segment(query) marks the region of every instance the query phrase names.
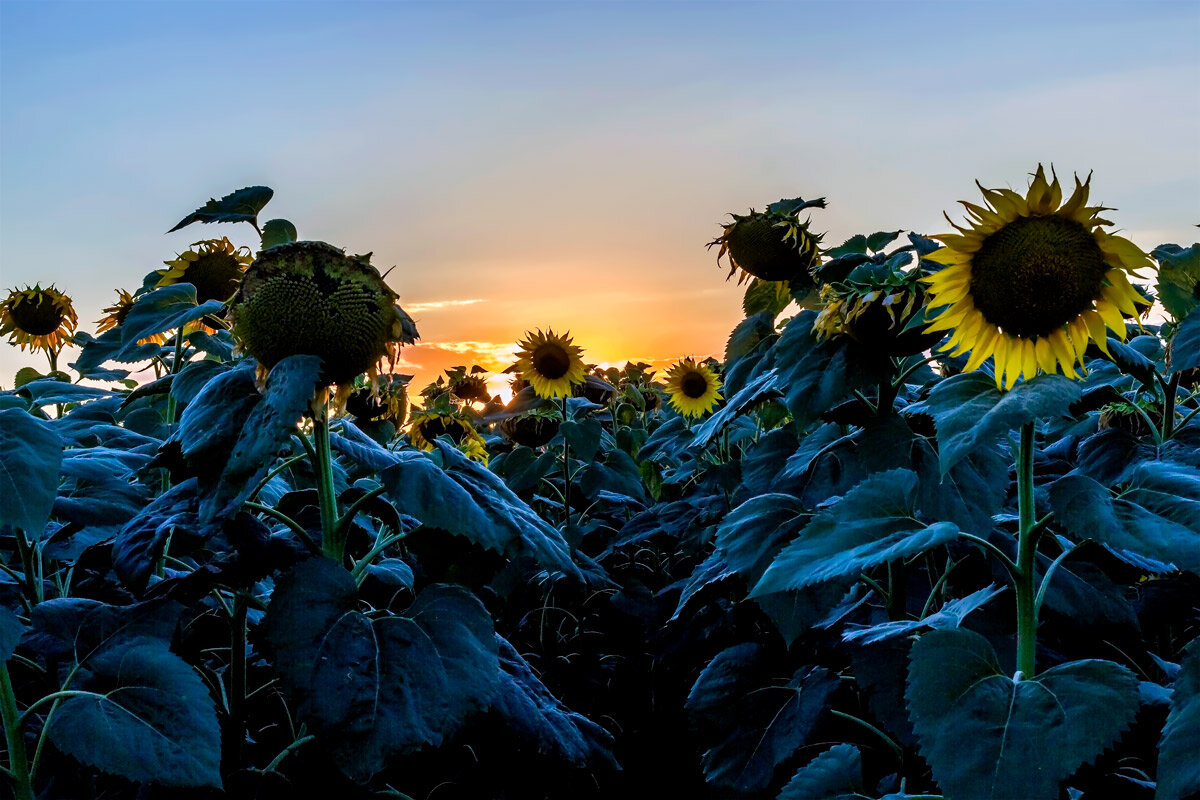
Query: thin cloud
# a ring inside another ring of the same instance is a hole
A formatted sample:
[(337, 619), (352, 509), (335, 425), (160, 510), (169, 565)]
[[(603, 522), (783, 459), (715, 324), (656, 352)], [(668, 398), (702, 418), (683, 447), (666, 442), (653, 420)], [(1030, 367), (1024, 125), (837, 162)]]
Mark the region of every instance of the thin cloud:
[(484, 298), (476, 298), (472, 299), (459, 299), (432, 301), (421, 303), (413, 303), (405, 305), (405, 310), (410, 313), (419, 313), (471, 305), (486, 302)]

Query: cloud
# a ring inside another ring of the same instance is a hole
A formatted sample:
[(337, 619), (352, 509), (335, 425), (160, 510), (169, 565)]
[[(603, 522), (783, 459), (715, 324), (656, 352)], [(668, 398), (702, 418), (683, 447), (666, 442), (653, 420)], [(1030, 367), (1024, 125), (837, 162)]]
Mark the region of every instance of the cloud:
[(426, 312), (471, 305), (486, 302), (484, 298), (476, 298), (472, 299), (444, 300), (405, 304), (404, 309), (411, 314)]

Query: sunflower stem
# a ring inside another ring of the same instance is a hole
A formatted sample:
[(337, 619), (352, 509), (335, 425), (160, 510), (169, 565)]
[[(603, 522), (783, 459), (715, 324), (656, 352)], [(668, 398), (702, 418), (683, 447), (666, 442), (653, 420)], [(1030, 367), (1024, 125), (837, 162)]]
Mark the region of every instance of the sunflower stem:
[(1164, 408), (1161, 441), (1165, 442), (1173, 437), (1174, 431), (1176, 398), (1181, 379), (1181, 373), (1176, 371), (1164, 388)]
[[(571, 487), (572, 479), (570, 467), (570, 449), (568, 440), (564, 434), (563, 449), (564, 471), (564, 490), (563, 501), (564, 529), (570, 526), (571, 520)], [(561, 414), (563, 423), (567, 422), (567, 399), (565, 395), (561, 400)]]
[(343, 561), (345, 540), (344, 532), (339, 530), (329, 434), (329, 423), (327, 397), (323, 391), (309, 403), (314, 423), (313, 443), (315, 456), (313, 466), (322, 525), (322, 552), (340, 565)]
[(234, 597), (231, 619), (230, 686), (229, 714), (236, 737), (235, 751), (237, 763), (241, 763), (244, 755), (245, 729), (246, 668), (247, 620), (248, 602), (244, 594), (239, 591)]
[(1035, 583), (1035, 566), (1038, 526), (1035, 516), (1034, 493), (1034, 422), (1027, 422), (1022, 426), (1017, 466), (1018, 500), (1019, 521), (1017, 567), (1014, 583), (1017, 609), (1017, 669), (1027, 678), (1034, 676), (1036, 660), (1037, 615)]
[(27, 755), (21, 729), (21, 721), (18, 713), (15, 695), (6, 662), (0, 662), (0, 716), (2, 716), (9, 757), (9, 776), (13, 784), (13, 795), (16, 800), (34, 800), (34, 795)]

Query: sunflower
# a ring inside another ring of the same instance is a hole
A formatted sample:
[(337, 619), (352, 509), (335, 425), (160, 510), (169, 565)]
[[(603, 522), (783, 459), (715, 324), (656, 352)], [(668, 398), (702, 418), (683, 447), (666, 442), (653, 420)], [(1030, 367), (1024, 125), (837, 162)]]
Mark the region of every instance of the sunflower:
[[(123, 289), (118, 289), (118, 299), (113, 305), (103, 309), (105, 316), (97, 322), (97, 332), (102, 333), (120, 326), (124, 321), (136, 299)], [(166, 342), (167, 338), (166, 333), (159, 333), (140, 339), (137, 344), (157, 343), (162, 344)]]
[(0, 306), (0, 336), (10, 334), (9, 343), (18, 345), (21, 349), (42, 350), (56, 355), (69, 341), (79, 321), (71, 300), (52, 285), (44, 289), (38, 285), (21, 290), (13, 289)]
[(361, 422), (390, 421), (398, 426), (403, 424), (407, 416), (408, 410), (407, 386), (413, 376), (393, 373), (379, 376), (375, 381), (366, 380), (361, 377), (355, 380), (345, 404), (345, 410)]
[(365, 372), (375, 376), (380, 360), (386, 356), (394, 363), (399, 343), (412, 343), (418, 334), (409, 317), (395, 303), (396, 295), (366, 256), (352, 256), (327, 243), (306, 241), (278, 245), (261, 253), (248, 269), (231, 307), (235, 335), (242, 350), (256, 358), (263, 373), (285, 357), (298, 354), (317, 355), (323, 359), (322, 382), (350, 388), (354, 379)]
[(1106, 232), (1100, 227), (1113, 224), (1099, 216), (1107, 208), (1087, 205), (1091, 175), (1082, 184), (1076, 176), (1074, 193), (1061, 206), (1062, 190), (1055, 174), (1049, 183), (1040, 164), (1025, 196), (1008, 189), (987, 189), (979, 185), (988, 207), (963, 202), (971, 218), (969, 227), (954, 226), (958, 232), (936, 236), (945, 246), (924, 258), (946, 267), (923, 279), (929, 286), (929, 309), (946, 308), (926, 330), (954, 332), (943, 350), (952, 350), (952, 356), (972, 352), (964, 371), (976, 370), (990, 356), (994, 357), (996, 386), (1009, 389), (1019, 377), (1033, 378), (1040, 371), (1050, 374), (1060, 371), (1073, 379), (1091, 340), (1107, 353), (1107, 327), (1123, 340), (1126, 336), (1125, 315), (1135, 316), (1148, 302), (1126, 278), (1138, 268), (1154, 268), (1152, 260), (1129, 240)]
[(570, 335), (558, 336), (551, 329), (545, 334), (539, 329), (536, 334), (527, 332), (527, 338), (519, 343), (518, 361), (516, 366), (521, 378), (533, 386), (538, 396), (544, 398), (571, 397), (573, 385), (585, 383), (585, 367), (581, 357), (583, 349), (573, 344)]
[(210, 300), (226, 301), (237, 291), (245, 270), (254, 260), (248, 248), (236, 248), (227, 237), (193, 243), (190, 249), (173, 260), (165, 261), (166, 269), (157, 271), (162, 276), (157, 285), (164, 286), (190, 282), (196, 289), (197, 302), (201, 304)]
[(711, 410), (723, 398), (720, 392), (721, 381), (709, 366), (703, 363), (698, 364), (692, 359), (685, 357), (667, 370), (667, 391), (672, 406), (684, 416), (699, 417)]
[(812, 327), (818, 340), (826, 340), (844, 335), (879, 352), (899, 357), (921, 352), (936, 344), (944, 334), (925, 332), (922, 328), (906, 329), (922, 307), (925, 295), (919, 272), (873, 264), (865, 264), (851, 272), (844, 280), (827, 283), (821, 287), (819, 295), (822, 305)]
[(729, 214), (734, 220), (723, 227), (722, 235), (706, 245), (710, 248), (719, 244), (718, 263), (727, 255), (730, 269), (727, 279), (739, 271), (739, 284), (753, 276), (765, 281), (790, 281), (794, 288), (810, 289), (813, 285), (810, 271), (819, 261), (822, 236), (809, 231), (810, 220), (800, 223), (799, 212), (808, 208), (825, 208), (825, 198), (809, 201), (796, 198), (771, 204), (761, 213), (751, 209), (748, 215)]
[(448, 436), (458, 449), (470, 458), (480, 461), (486, 465), (489, 461), (485, 440), (466, 419), (452, 414), (441, 414), (434, 411), (421, 411), (414, 414), (409, 425), (409, 438), (413, 445), (419, 449), (429, 451), (434, 449), (433, 442), (440, 436)]

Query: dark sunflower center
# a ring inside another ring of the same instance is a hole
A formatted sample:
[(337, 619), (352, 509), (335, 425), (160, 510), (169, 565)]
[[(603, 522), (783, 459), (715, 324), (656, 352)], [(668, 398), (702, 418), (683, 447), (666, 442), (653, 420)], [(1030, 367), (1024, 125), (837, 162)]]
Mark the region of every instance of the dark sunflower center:
[(1082, 224), (1060, 216), (1019, 218), (987, 237), (978, 251), (972, 256), (970, 290), (972, 301), (988, 322), (1015, 336), (1030, 338), (1046, 335), (1087, 310), (1100, 294), (1107, 267), (1103, 254), (1092, 235)]
[(422, 423), (421, 430), (422, 435), (427, 441), (431, 442), (439, 436), (446, 435), (456, 444), (461, 444), (467, 433), (466, 428), (456, 421), (448, 425), (441, 419), (429, 419)]
[(188, 266), (182, 280), (195, 286), (197, 293), (197, 302), (202, 303), (213, 299), (223, 301), (229, 299), (237, 289), (243, 273), (243, 267), (237, 259), (223, 251), (202, 255)]
[(548, 379), (553, 380), (560, 378), (567, 374), (570, 368), (570, 361), (569, 354), (559, 345), (553, 342), (549, 342), (539, 346), (534, 352), (532, 358), (532, 364), (537, 373)]
[(687, 397), (693, 399), (698, 399), (704, 396), (708, 390), (709, 383), (704, 376), (698, 372), (688, 372), (682, 379), (680, 384), (683, 394)]
[(14, 321), (19, 329), (32, 336), (41, 336), (50, 334), (57, 330), (66, 317), (54, 302), (54, 298), (43, 293), (33, 300), (27, 300), (14, 307), (10, 306), (10, 312)]

